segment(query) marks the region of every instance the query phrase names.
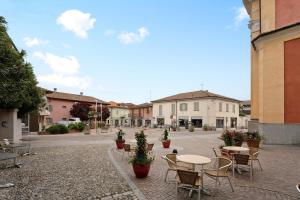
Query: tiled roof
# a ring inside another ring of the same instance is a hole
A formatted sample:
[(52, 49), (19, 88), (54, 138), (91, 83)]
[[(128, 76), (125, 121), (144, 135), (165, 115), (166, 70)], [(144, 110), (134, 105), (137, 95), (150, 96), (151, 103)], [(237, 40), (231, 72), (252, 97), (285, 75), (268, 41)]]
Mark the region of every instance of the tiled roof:
[(145, 103), (133, 106), (132, 108), (143, 108), (152, 107), (152, 103), (149, 103), (147, 102)]
[(112, 101), (108, 102), (109, 106), (107, 107), (114, 108), (122, 108), (127, 109), (132, 107), (135, 106), (134, 104), (130, 103), (119, 103)]
[(241, 103), (239, 104), (246, 106), (251, 106), (251, 101), (249, 100), (244, 100), (246, 101), (241, 101)]
[(167, 97), (153, 101), (151, 102), (161, 102), (168, 101), (181, 100), (196, 99), (203, 98), (207, 98), (220, 99), (230, 101), (240, 102), (241, 101), (231, 98), (227, 97), (213, 93), (207, 91), (201, 90), (200, 91), (196, 91), (184, 93), (182, 93)]
[(99, 103), (101, 103), (107, 105), (107, 103), (99, 99), (89, 96), (73, 94), (69, 93), (57, 92), (58, 91), (46, 94), (47, 98), (59, 99), (66, 100), (74, 101), (78, 102), (82, 102), (95, 103), (97, 99), (98, 104)]

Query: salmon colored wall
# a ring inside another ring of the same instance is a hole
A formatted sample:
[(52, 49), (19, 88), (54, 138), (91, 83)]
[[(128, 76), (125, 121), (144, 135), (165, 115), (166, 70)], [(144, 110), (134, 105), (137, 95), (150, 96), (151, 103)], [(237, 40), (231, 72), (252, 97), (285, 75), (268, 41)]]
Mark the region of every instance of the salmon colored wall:
[(285, 70), (285, 122), (288, 123), (300, 123), (300, 105), (299, 107), (300, 99), (300, 39), (293, 39), (295, 40), (286, 41), (284, 45), (284, 49), (285, 51), (284, 55), (285, 59), (284, 65), (285, 65), (284, 72)]
[[(48, 117), (51, 117), (53, 119), (53, 123), (57, 123), (59, 121), (63, 119), (61, 118), (65, 118), (69, 119), (71, 117), (69, 112), (72, 107), (74, 103), (73, 101), (68, 101), (56, 99), (48, 99), (48, 103), (50, 106), (51, 104), (53, 109), (50, 113), (52, 114)], [(63, 106), (66, 106), (66, 108), (63, 108)]]
[(149, 109), (149, 113), (147, 113), (147, 108), (133, 108), (131, 111), (131, 113), (134, 115), (131, 117), (136, 118), (140, 118), (138, 117), (145, 118), (152, 118), (153, 116), (153, 114), (152, 107), (148, 107)]
[[(48, 103), (50, 106), (51, 104), (53, 109), (50, 113), (50, 117), (53, 119), (53, 123), (57, 123), (57, 122), (62, 120), (62, 118), (64, 118), (68, 119), (72, 117), (70, 114), (70, 111), (72, 107), (75, 102), (73, 101), (64, 100), (58, 99), (52, 99), (48, 98)], [(94, 104), (90, 104), (95, 106), (95, 102)], [(63, 108), (63, 106), (66, 106), (66, 108)]]
[(300, 0), (276, 0), (275, 6), (276, 10), (275, 17), (276, 15), (276, 28), (278, 28), (286, 26), (300, 21)]

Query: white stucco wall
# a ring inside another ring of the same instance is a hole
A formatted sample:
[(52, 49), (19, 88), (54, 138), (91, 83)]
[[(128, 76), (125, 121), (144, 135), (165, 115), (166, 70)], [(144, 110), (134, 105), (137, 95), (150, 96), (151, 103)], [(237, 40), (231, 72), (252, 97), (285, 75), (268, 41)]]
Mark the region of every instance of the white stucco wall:
[[(230, 120), (232, 117), (237, 118), (237, 123), (239, 123), (239, 103), (231, 101), (220, 100), (216, 99), (194, 99), (192, 100), (181, 100), (177, 101), (177, 119), (184, 118), (188, 118), (189, 122), (194, 117), (198, 117), (202, 119), (202, 125), (207, 124), (212, 127), (216, 127), (216, 118), (224, 118), (224, 129), (226, 125), (226, 116), (227, 118), (227, 126), (230, 127)], [(153, 102), (153, 117), (155, 118), (154, 123), (156, 124), (159, 117), (165, 119), (165, 125), (171, 125), (172, 121), (170, 116), (172, 115), (172, 104), (176, 104), (176, 101), (172, 101), (168, 102)], [(188, 111), (180, 111), (180, 103), (187, 103), (188, 107)], [(194, 103), (199, 101), (199, 111), (194, 111)], [(162, 105), (162, 112), (163, 110), (161, 117), (159, 114), (159, 106)], [(219, 111), (219, 103), (222, 103), (222, 112)], [(229, 107), (228, 113), (226, 110), (226, 103)], [(235, 106), (235, 112), (233, 112), (232, 106)], [(173, 119), (175, 119), (176, 113)], [(239, 126), (239, 124), (236, 125)]]
[(22, 137), (21, 126), (21, 120), (17, 119), (17, 114), (18, 110), (16, 109), (0, 109), (0, 139), (10, 139), (14, 141), (14, 142), (18, 142)]

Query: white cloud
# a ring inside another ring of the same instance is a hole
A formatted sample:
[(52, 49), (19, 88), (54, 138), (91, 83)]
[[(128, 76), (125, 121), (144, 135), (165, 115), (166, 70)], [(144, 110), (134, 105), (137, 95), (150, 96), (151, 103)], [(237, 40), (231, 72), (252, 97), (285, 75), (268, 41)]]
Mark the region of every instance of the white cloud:
[(132, 32), (127, 32), (125, 31), (121, 32), (119, 36), (118, 37), (119, 41), (124, 44), (131, 44), (139, 42), (141, 42), (150, 34), (147, 28), (143, 27), (140, 27), (136, 33)]
[(62, 57), (49, 53), (36, 52), (32, 55), (37, 58), (42, 60), (45, 64), (49, 66), (52, 71), (53, 72), (47, 75), (41, 75), (37, 76), (38, 81), (46, 83), (48, 83), (60, 85), (68, 87), (72, 87), (76, 88), (85, 89), (91, 84), (91, 79), (88, 77), (82, 77), (79, 73), (80, 65), (76, 57), (72, 56)]
[(82, 89), (86, 89), (90, 86), (91, 82), (91, 80), (89, 77), (85, 77), (71, 76), (67, 76), (59, 74), (50, 74), (48, 75), (41, 75), (37, 76), (38, 81), (40, 82), (54, 84), (61, 85), (66, 87), (70, 87)]
[(77, 59), (73, 56), (64, 57), (60, 57), (50, 53), (45, 53), (45, 54), (40, 52), (36, 52), (35, 51), (34, 56), (44, 61), (54, 72), (54, 73), (59, 74), (65, 75), (68, 74), (77, 74), (79, 71), (80, 65)]
[(24, 37), (23, 40), (26, 45), (27, 46), (29, 47), (42, 45), (50, 43), (46, 40), (44, 40), (34, 37)]
[(88, 35), (87, 32), (94, 27), (94, 23), (96, 22), (96, 19), (91, 17), (91, 14), (89, 13), (84, 13), (78, 10), (68, 10), (63, 13), (57, 18), (57, 24), (62, 25), (65, 29), (66, 30), (73, 32), (77, 36), (81, 38), (87, 38)]
[(240, 26), (240, 25), (244, 20), (248, 20), (249, 18), (249, 16), (246, 9), (244, 8), (246, 7), (240, 7), (235, 9), (236, 15), (234, 19), (235, 25), (236, 27)]

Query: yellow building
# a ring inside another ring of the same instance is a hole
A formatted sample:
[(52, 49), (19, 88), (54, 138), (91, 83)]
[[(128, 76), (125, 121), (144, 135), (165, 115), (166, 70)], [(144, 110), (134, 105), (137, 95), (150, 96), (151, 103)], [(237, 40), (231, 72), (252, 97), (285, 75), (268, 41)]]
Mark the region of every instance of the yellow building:
[(300, 0), (243, 0), (244, 4), (251, 19), (249, 23), (249, 28), (251, 32), (251, 121), (249, 124), (249, 129), (258, 131), (264, 134), (266, 144), (300, 144), (300, 10)]

